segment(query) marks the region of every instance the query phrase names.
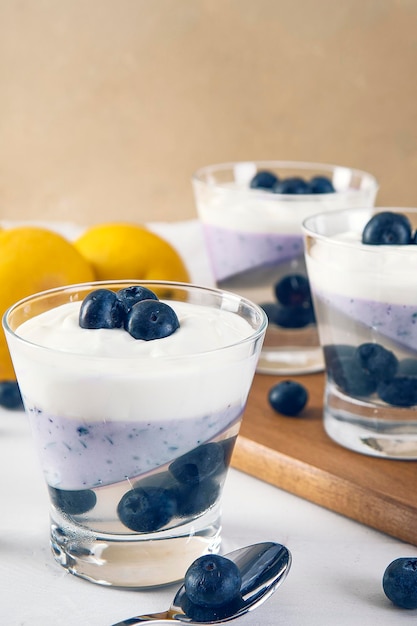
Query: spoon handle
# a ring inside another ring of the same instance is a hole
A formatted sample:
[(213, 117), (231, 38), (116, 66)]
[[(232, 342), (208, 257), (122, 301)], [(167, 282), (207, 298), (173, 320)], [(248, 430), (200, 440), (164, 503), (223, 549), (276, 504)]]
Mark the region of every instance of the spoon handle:
[(155, 621), (159, 621), (163, 623), (166, 623), (174, 621), (170, 615), (170, 611), (164, 611), (164, 612), (145, 615), (132, 617), (112, 625), (113, 626), (135, 626), (139, 624), (152, 622)]

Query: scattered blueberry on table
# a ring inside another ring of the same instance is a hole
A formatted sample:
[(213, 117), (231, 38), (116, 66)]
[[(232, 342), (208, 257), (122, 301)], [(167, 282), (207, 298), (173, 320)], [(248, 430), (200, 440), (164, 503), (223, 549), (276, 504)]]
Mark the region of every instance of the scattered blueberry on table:
[(308, 393), (306, 388), (302, 384), (292, 380), (286, 380), (278, 383), (271, 388), (268, 394), (269, 403), (275, 411), (290, 417), (295, 417), (299, 415), (306, 405), (308, 401)]
[(406, 609), (417, 609), (417, 558), (400, 557), (391, 562), (387, 567), (383, 575), (383, 589), (385, 594), (396, 606)]
[(10, 410), (24, 410), (23, 402), (19, 386), (16, 381), (0, 381), (0, 406)]
[(174, 333), (180, 326), (178, 318), (173, 308), (167, 304), (160, 301), (154, 292), (142, 286), (132, 286), (121, 290), (116, 293), (108, 289), (98, 289), (93, 291), (85, 297), (81, 304), (79, 316), (79, 326), (86, 329), (104, 329), (125, 328), (134, 339), (141, 339), (147, 341), (167, 337)]

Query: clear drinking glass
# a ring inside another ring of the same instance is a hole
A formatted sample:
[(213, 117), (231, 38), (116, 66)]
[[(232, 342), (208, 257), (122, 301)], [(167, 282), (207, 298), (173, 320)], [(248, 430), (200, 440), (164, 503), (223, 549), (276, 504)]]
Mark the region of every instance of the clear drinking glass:
[[(220, 504), (222, 489), (255, 370), (267, 324), (264, 312), (249, 301), (234, 294), (188, 284), (143, 281), (116, 281), (63, 287), (31, 296), (17, 303), (5, 313), (3, 324), (51, 500), (51, 546), (56, 560), (71, 573), (100, 584), (136, 588), (160, 585), (181, 579), (189, 564), (202, 553), (218, 551), (221, 537)], [(94, 289), (104, 288), (116, 291), (136, 283), (151, 289), (174, 308), (181, 307), (180, 328), (170, 337), (149, 341), (135, 340), (123, 329), (89, 330), (78, 328), (78, 307), (83, 298)], [(49, 345), (46, 339), (32, 339), (22, 330), (24, 322), (39, 328), (43, 315), (57, 314), (61, 305), (75, 308), (63, 324), (56, 317), (51, 326), (60, 325), (59, 345)], [(214, 345), (203, 328), (203, 347), (187, 342), (187, 330), (199, 314), (205, 324), (219, 329), (222, 339)], [(133, 341), (135, 353), (109, 346), (119, 335), (122, 342)], [(71, 332), (75, 325), (83, 334), (76, 346)], [(88, 346), (97, 339), (100, 348), (93, 352)]]
[(324, 427), (329, 436), (338, 443), (355, 451), (375, 456), (396, 459), (417, 459), (417, 291), (415, 287), (417, 272), (417, 245), (367, 245), (360, 243), (363, 229), (372, 216), (383, 211), (396, 212), (407, 215), (414, 229), (417, 229), (417, 208), (379, 208), (372, 209), (346, 210), (310, 217), (303, 223), (307, 266), (316, 312), (320, 338), (324, 351), (326, 367), (326, 380), (324, 400)]
[[(268, 315), (269, 324), (258, 367), (258, 372), (276, 374), (296, 374), (320, 371), (324, 367), (322, 351), (319, 343), (309, 291), (304, 282), (306, 275), (301, 224), (305, 218), (316, 213), (350, 207), (373, 206), (378, 188), (377, 182), (372, 175), (345, 167), (312, 163), (277, 161), (222, 163), (203, 167), (194, 174), (192, 180), (197, 210), (202, 225), (209, 257), (217, 286), (240, 294), (263, 306)], [(331, 193), (276, 193), (270, 189), (250, 188), (254, 176), (265, 171), (270, 172), (281, 180), (296, 177), (309, 181), (314, 177), (325, 177), (331, 181), (335, 191)], [(288, 295), (288, 284), (300, 285), (308, 293), (300, 305), (300, 295)]]

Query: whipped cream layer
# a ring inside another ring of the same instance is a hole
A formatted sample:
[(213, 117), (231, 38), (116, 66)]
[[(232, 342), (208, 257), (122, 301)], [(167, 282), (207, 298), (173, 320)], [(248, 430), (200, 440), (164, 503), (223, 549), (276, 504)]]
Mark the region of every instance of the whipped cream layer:
[[(356, 325), (354, 334), (359, 332), (359, 328), (366, 329), (371, 334), (362, 340), (384, 342), (384, 337), (407, 351), (417, 351), (417, 291), (415, 287), (417, 272), (417, 245), (367, 245), (361, 243), (361, 234), (354, 232), (346, 232), (336, 235), (331, 239), (320, 239), (308, 242), (308, 250), (306, 255), (307, 269), (319, 319), (323, 310), (322, 332), (336, 335), (332, 339), (326, 338), (327, 343), (343, 343), (343, 332), (351, 333), (349, 322), (354, 321)], [(336, 323), (337, 316), (333, 316), (332, 309), (345, 317), (345, 321)]]
[(203, 223), (228, 229), (235, 229), (242, 232), (260, 233), (301, 234), (301, 224), (308, 217), (315, 214), (350, 207), (360, 207), (369, 204), (369, 190), (349, 189), (329, 194), (293, 195), (285, 195), (251, 189), (244, 185), (231, 184), (208, 189), (200, 188), (196, 182), (196, 200), (200, 219)]
[(133, 339), (124, 329), (81, 329), (78, 323), (80, 302), (69, 303), (43, 313), (23, 323), (15, 333), (25, 341), (12, 338), (14, 364), (26, 406), (34, 410), (73, 419), (118, 421), (188, 419), (217, 412), (232, 404), (242, 407), (246, 399), (256, 365), (260, 345), (256, 351), (251, 341), (241, 342), (255, 333), (250, 324), (236, 313), (185, 302), (169, 302), (180, 320), (180, 328), (169, 337), (146, 342)]
[(310, 243), (306, 256), (306, 260), (309, 278), (314, 290), (331, 298), (331, 294), (379, 302), (403, 305), (417, 305), (417, 292), (414, 287), (417, 274), (417, 245), (367, 245), (361, 243), (361, 233), (351, 231), (338, 234), (331, 239), (318, 239)]

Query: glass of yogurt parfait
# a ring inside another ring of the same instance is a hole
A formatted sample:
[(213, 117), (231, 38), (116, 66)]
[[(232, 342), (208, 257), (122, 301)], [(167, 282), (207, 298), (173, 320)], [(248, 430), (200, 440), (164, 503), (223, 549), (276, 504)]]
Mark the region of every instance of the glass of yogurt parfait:
[(4, 314), (3, 325), (49, 493), (51, 505), (51, 547), (56, 560), (71, 573), (100, 584), (134, 588), (152, 587), (180, 580), (195, 557), (219, 550), (221, 535), (220, 504), (222, 489), (266, 330), (267, 318), (259, 307), (244, 298), (220, 290), (179, 283), (118, 281), (68, 286), (33, 295), (15, 304)]
[(307, 266), (316, 313), (320, 338), (324, 351), (326, 366), (326, 380), (324, 400), (324, 427), (330, 437), (343, 446), (361, 453), (395, 459), (417, 459), (417, 237), (417, 208), (377, 208), (345, 210), (311, 216), (303, 224)]
[(340, 166), (311, 163), (279, 161), (258, 161), (229, 163), (205, 166), (193, 174), (192, 180), (198, 216), (201, 222), (214, 278), (217, 286), (240, 294), (261, 305), (267, 313), (269, 324), (258, 366), (258, 372), (274, 374), (299, 374), (323, 370), (324, 363), (316, 328), (314, 309), (306, 273), (301, 225), (305, 218), (316, 213), (350, 207), (373, 206), (378, 188), (377, 180), (368, 173)]

